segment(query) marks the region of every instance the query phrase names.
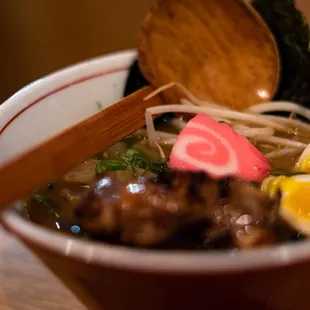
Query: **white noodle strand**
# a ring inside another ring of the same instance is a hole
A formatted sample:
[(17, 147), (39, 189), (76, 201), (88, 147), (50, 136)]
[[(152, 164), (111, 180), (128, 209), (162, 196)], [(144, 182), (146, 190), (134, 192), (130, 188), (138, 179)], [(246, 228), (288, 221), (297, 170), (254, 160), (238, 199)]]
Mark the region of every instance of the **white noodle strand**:
[(271, 136), (259, 136), (255, 137), (256, 141), (262, 141), (272, 143), (278, 145), (282, 145), (290, 147), (298, 148), (303, 149), (307, 147), (307, 144), (304, 143), (291, 140), (277, 137)]
[[(186, 113), (197, 114), (201, 113), (211, 116), (214, 120), (228, 123), (236, 132), (250, 138), (255, 139), (255, 143), (260, 142), (265, 142), (265, 149), (267, 146), (271, 150), (266, 156), (271, 159), (287, 155), (293, 156), (302, 152), (308, 146), (301, 142), (276, 136), (276, 131), (294, 134), (296, 138), (306, 134), (310, 134), (310, 125), (300, 120), (293, 118), (296, 114), (310, 120), (310, 110), (291, 102), (267, 102), (254, 105), (243, 112), (236, 111), (224, 106), (211, 102), (204, 101), (197, 98), (185, 87), (178, 83), (173, 82), (159, 88), (144, 99), (147, 100), (163, 91), (173, 87), (179, 88), (184, 93), (185, 97), (180, 100), (181, 105), (170, 105), (154, 107), (146, 109), (145, 115), (146, 125), (146, 133), (149, 138), (149, 142), (154, 143), (157, 138), (158, 144), (171, 145), (175, 143), (177, 135), (160, 132), (155, 130), (152, 115), (164, 113)], [(181, 130), (186, 126), (187, 122), (174, 118), (171, 122), (174, 127)], [(269, 115), (263, 115), (268, 112), (290, 112), (290, 118), (286, 117)], [(253, 125), (257, 125), (262, 127), (253, 127)], [(239, 124), (243, 122), (247, 124)]]
[(160, 157), (162, 161), (166, 161), (166, 156), (163, 150), (160, 145), (156, 142), (154, 142), (154, 144), (157, 148), (160, 155)]
[(266, 103), (258, 104), (253, 106), (248, 109), (248, 112), (255, 113), (277, 112), (288, 112), (295, 113), (304, 117), (309, 120), (310, 120), (310, 110), (294, 103), (288, 102), (268, 102)]
[(305, 123), (305, 122), (298, 120), (290, 119), (286, 117), (276, 116), (268, 115), (263, 116), (267, 119), (276, 121), (277, 122), (281, 124), (286, 125), (292, 127), (298, 128), (310, 132), (310, 125)]
[(265, 127), (267, 128), (258, 128), (240, 129), (236, 128), (233, 126), (232, 128), (239, 134), (248, 137), (265, 136), (273, 136), (275, 132), (275, 130), (271, 128)]
[(171, 83), (164, 85), (160, 87), (150, 94), (143, 99), (146, 100), (147, 100), (155, 96), (164, 91), (173, 87), (176, 87), (183, 91), (183, 92), (187, 98), (191, 101), (191, 103), (195, 105), (204, 107), (205, 106), (211, 106), (215, 108), (215, 107), (221, 109), (228, 109), (228, 108), (212, 102), (208, 102), (203, 100), (201, 100), (195, 97), (187, 88), (180, 84), (175, 82), (171, 82)]
[[(147, 109), (145, 114), (147, 119), (152, 120), (152, 115), (155, 114), (167, 113), (171, 112), (178, 113), (193, 113), (195, 114), (200, 113), (212, 116), (231, 119), (248, 122), (255, 123), (259, 125), (268, 127), (273, 128), (279, 131), (287, 133), (289, 131), (286, 127), (269, 120), (265, 119), (264, 116), (252, 114), (248, 114), (240, 112), (227, 110), (221, 110), (212, 108), (194, 107), (190, 106), (172, 105), (167, 105), (163, 106), (159, 106), (153, 107)], [(149, 129), (149, 133), (152, 134), (154, 126)], [(148, 127), (150, 124), (146, 122)]]
[(270, 159), (273, 159), (278, 158), (284, 156), (290, 155), (291, 156), (296, 155), (302, 152), (302, 149), (298, 148), (285, 148), (285, 149), (274, 151), (266, 154), (266, 157)]
[(155, 142), (156, 138), (156, 133), (154, 124), (152, 116), (152, 114), (148, 113), (146, 109), (145, 116), (146, 126), (148, 138), (149, 138), (149, 141), (151, 144)]

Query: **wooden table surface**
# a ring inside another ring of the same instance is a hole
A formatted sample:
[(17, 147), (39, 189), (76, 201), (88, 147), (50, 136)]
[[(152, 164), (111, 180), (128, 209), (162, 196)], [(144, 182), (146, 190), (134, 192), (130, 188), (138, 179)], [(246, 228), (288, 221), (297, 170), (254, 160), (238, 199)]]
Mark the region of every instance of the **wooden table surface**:
[(85, 310), (85, 307), (80, 304), (76, 299), (49, 270), (42, 265), (40, 261), (33, 256), (29, 250), (13, 237), (9, 235), (0, 227), (0, 310)]

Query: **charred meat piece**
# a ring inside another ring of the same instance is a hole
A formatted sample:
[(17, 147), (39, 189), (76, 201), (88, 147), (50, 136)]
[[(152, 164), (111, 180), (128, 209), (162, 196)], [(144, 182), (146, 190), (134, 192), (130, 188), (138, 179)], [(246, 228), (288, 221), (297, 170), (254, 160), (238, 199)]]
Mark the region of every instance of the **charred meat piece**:
[(76, 215), (81, 226), (87, 231), (97, 233), (119, 233), (122, 242), (142, 245), (157, 244), (168, 238), (182, 226), (197, 222), (202, 219), (209, 218), (219, 198), (217, 185), (204, 174), (188, 174), (172, 172), (162, 174), (156, 179), (148, 179), (142, 178), (128, 182), (123, 182), (112, 173), (104, 175), (96, 181), (76, 211)]
[(275, 242), (273, 232), (269, 229), (277, 220), (277, 214), (279, 202), (273, 200), (249, 183), (241, 180), (234, 180), (230, 182), (229, 196), (225, 203), (225, 205), (217, 209), (216, 219), (214, 219), (218, 227), (227, 227), (236, 247), (242, 248), (255, 247), (265, 244), (271, 244)]
[(144, 246), (154, 246), (162, 243), (169, 239), (179, 231), (201, 223), (209, 223), (206, 227), (203, 238), (213, 240), (221, 236), (230, 237), (232, 243), (238, 247), (249, 247), (273, 242), (273, 235), (269, 227), (276, 221), (277, 201), (272, 200), (266, 195), (249, 183), (232, 179), (217, 181), (210, 178), (204, 173), (179, 172), (174, 170), (160, 173), (157, 177), (141, 178), (128, 181), (123, 180), (114, 173), (101, 175), (92, 186), (76, 210), (76, 215), (80, 226), (86, 231), (96, 234), (118, 235), (121, 243)]

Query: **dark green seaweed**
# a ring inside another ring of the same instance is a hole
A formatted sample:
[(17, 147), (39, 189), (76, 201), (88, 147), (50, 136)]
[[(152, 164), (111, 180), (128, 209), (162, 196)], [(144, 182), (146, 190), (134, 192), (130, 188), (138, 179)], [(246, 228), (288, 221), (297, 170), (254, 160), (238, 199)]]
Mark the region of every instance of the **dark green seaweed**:
[(129, 73), (127, 80), (124, 92), (124, 96), (127, 96), (141, 88), (145, 86), (149, 85), (149, 82), (145, 79), (140, 70), (138, 65), (138, 61), (136, 59), (130, 68)]
[(277, 100), (287, 100), (296, 102), (306, 106), (310, 106), (310, 51), (309, 49), (310, 35), (309, 27), (303, 15), (297, 9), (295, 5), (295, 0), (254, 0), (253, 6), (263, 18), (275, 36), (278, 46), (281, 58), (281, 78), (278, 91), (274, 99)]

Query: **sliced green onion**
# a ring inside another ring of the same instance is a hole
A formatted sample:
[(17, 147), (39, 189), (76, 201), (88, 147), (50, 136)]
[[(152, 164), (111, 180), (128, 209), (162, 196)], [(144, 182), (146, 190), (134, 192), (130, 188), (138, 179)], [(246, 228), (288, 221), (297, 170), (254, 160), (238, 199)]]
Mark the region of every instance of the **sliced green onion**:
[(140, 154), (134, 154), (132, 157), (131, 165), (136, 168), (145, 169), (149, 169), (150, 163), (150, 161), (149, 160), (145, 158), (140, 156)]
[(130, 148), (129, 148), (125, 151), (118, 154), (119, 159), (123, 160), (129, 164), (131, 163), (134, 157), (134, 156), (138, 156), (141, 158), (148, 159), (147, 155), (142, 151), (138, 148), (134, 146)]
[(117, 156), (118, 159), (114, 160), (110, 159), (111, 157), (103, 159), (98, 162), (96, 168), (96, 173), (99, 174), (106, 171), (117, 171), (128, 170), (126, 169), (131, 166), (134, 176), (139, 176), (143, 175), (148, 172), (158, 173), (159, 172), (168, 169), (167, 163), (161, 162), (152, 162), (149, 158), (145, 152), (136, 146), (134, 146), (127, 149), (123, 152), (118, 153)]
[(167, 163), (163, 162), (151, 162), (150, 165), (150, 171), (154, 173), (158, 173), (162, 171), (164, 171), (168, 169), (168, 167)]
[(107, 160), (99, 160), (96, 166), (96, 173), (98, 174), (109, 171), (119, 171), (126, 170), (128, 167), (128, 165), (125, 161), (107, 159)]

